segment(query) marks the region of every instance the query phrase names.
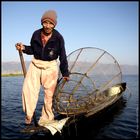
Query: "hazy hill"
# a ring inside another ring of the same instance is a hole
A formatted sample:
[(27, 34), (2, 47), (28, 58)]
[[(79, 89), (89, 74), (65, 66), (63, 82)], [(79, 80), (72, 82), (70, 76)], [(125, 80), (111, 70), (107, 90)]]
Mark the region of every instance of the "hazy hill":
[[(22, 71), (21, 63), (19, 62), (2, 62), (2, 74), (16, 73), (21, 73)], [(26, 68), (27, 69), (29, 65), (30, 62), (26, 61), (28, 62), (25, 62)]]
[(134, 74), (138, 75), (139, 74), (138, 70), (138, 66), (134, 65), (121, 65), (121, 69), (123, 74)]
[[(21, 73), (22, 72), (21, 63), (19, 62), (2, 62), (2, 69), (1, 67), (2, 74), (17, 73)], [(130, 74), (128, 75), (133, 74), (138, 74), (138, 66), (134, 65), (120, 65), (121, 69), (123, 74)], [(24, 63), (26, 64), (26, 68), (28, 68), (28, 67), (30, 63), (31, 62), (27, 61)]]

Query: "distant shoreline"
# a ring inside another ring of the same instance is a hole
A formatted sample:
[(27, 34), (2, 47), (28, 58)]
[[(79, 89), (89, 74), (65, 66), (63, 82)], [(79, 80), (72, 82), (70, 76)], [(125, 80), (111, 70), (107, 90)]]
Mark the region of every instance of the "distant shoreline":
[[(2, 77), (8, 77), (21, 76), (25, 76), (21, 73), (8, 73), (6, 74), (1, 74)], [(122, 76), (129, 75), (139, 75), (137, 74), (122, 74)]]
[(19, 76), (23, 76), (23, 74), (21, 73), (11, 73), (7, 74), (1, 74), (2, 77), (6, 77)]

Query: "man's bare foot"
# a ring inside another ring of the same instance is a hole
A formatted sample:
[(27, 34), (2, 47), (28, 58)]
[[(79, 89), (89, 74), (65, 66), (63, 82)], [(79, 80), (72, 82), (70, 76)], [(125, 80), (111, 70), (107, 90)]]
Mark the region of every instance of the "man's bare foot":
[(26, 116), (25, 121), (25, 123), (29, 125), (30, 123), (31, 125), (32, 119), (32, 118), (28, 116)]

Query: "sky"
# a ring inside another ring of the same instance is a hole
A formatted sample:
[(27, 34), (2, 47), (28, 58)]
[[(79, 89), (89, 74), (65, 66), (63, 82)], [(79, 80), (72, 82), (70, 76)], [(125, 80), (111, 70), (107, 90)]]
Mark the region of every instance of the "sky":
[[(21, 42), (26, 45), (30, 45), (30, 40), (33, 33), (36, 29), (42, 28), (41, 23), (41, 18), (44, 12), (48, 10), (56, 10), (58, 17), (57, 21), (58, 23), (55, 28), (57, 30), (63, 35), (65, 42), (65, 46), (67, 55), (76, 50), (80, 48), (87, 47), (94, 47), (102, 49), (106, 51), (114, 57), (121, 65), (125, 64), (130, 65), (138, 65), (138, 49), (139, 44), (138, 39), (138, 27), (139, 17), (138, 13), (139, 3), (136, 1), (128, 1), (120, 2), (122, 1), (110, 2), (96, 2), (92, 1), (86, 2), (87, 1), (75, 2), (73, 1), (69, 2), (63, 1), (55, 2), (57, 1), (47, 2), (36, 2), (32, 1), (28, 2), (21, 1), (9, 2), (3, 1), (1, 4), (1, 15), (2, 37), (1, 58), (2, 62), (13, 61), (20, 61), (19, 55), (15, 47), (16, 42)], [(30, 61), (32, 57), (31, 55), (26, 55), (25, 53), (24, 57), (25, 61)]]

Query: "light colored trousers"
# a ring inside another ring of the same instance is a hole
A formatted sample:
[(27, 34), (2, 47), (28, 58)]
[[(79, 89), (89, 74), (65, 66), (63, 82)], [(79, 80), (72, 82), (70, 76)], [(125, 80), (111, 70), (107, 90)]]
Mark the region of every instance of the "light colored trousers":
[(25, 78), (23, 86), (22, 95), (23, 111), (25, 112), (27, 116), (32, 117), (33, 117), (34, 112), (36, 107), (39, 95), (40, 90), (40, 86), (42, 85), (44, 89), (44, 104), (42, 108), (42, 113), (40, 119), (45, 120), (52, 120), (54, 119), (54, 115), (52, 109), (52, 104), (53, 96), (57, 82), (58, 76), (58, 69), (57, 62), (56, 60), (50, 61), (46, 61), (36, 60), (34, 57), (32, 61), (33, 62), (31, 62), (27, 73)]

